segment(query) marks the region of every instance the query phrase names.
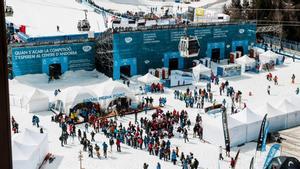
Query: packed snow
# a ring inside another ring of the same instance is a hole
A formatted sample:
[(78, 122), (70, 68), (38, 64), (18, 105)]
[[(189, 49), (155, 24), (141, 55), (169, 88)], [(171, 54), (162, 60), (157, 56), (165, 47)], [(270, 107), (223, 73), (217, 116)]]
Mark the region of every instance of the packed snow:
[[(248, 108), (262, 116), (265, 114), (264, 107), (267, 103), (277, 108), (284, 98), (290, 99), (295, 96), (296, 87), (300, 86), (299, 80), (300, 74), (299, 68), (300, 61), (293, 62), (290, 58), (284, 64), (275, 68), (272, 72), (273, 75), (277, 75), (279, 79), (279, 85), (274, 86), (273, 82), (266, 81), (266, 76), (267, 72), (255, 73), (245, 73), (240, 77), (236, 77), (226, 78), (235, 89), (243, 92), (243, 99), (242, 101), (246, 103)], [(58, 88), (62, 90), (71, 86), (83, 86), (105, 82), (109, 78), (95, 71), (90, 72), (82, 71), (76, 72), (66, 72), (61, 80), (57, 80), (49, 83), (45, 75), (27, 75), (18, 77), (10, 82), (10, 89), (13, 96), (19, 95), (21, 98), (28, 89), (37, 88), (45, 93), (52, 99), (54, 90)], [(157, 163), (160, 162), (163, 169), (167, 169), (180, 168), (180, 166), (175, 166), (170, 162), (159, 160), (157, 156), (150, 156), (146, 150), (133, 149), (132, 147), (122, 144), (122, 152), (118, 152), (113, 147), (113, 152), (108, 152), (108, 159), (89, 158), (86, 152), (83, 153), (83, 164), (84, 168), (97, 168), (97, 167), (113, 169), (141, 169), (144, 162), (148, 163), (150, 168), (155, 168)], [(76, 137), (74, 141), (69, 137), (68, 145), (61, 148), (59, 138), (61, 131), (57, 123), (51, 122), (52, 112), (43, 112), (39, 113), (33, 113), (40, 117), (41, 125), (48, 134), (49, 140), (49, 151), (54, 154), (56, 158), (53, 163), (45, 165), (46, 169), (60, 169), (75, 168), (79, 167), (78, 156), (82, 147)], [(200, 168), (218, 169), (216, 168), (229, 168), (230, 164), (230, 159), (226, 158), (222, 161), (218, 161), (219, 146), (200, 141), (199, 138), (192, 138), (192, 132), (190, 129), (189, 134), (190, 142), (185, 143), (182, 137), (175, 132), (175, 137), (171, 138), (171, 150), (178, 145), (180, 151), (186, 154), (190, 152), (194, 153), (194, 157), (198, 159)], [(212, 117), (203, 113), (203, 110), (192, 108), (185, 108), (185, 103), (179, 100), (174, 99), (173, 92), (175, 89), (184, 90), (188, 87), (193, 90), (194, 86), (205, 87), (205, 82), (198, 82), (191, 86), (178, 87), (166, 90), (164, 94), (153, 94), (149, 93), (146, 95), (154, 97), (154, 105), (158, 105), (158, 97), (167, 97), (167, 103), (163, 110), (187, 110), (188, 114), (193, 126), (197, 113), (200, 113), (204, 120)], [(241, 153), (236, 166), (237, 169), (248, 168), (244, 166), (249, 166), (251, 158), (255, 155), (256, 142), (250, 142), (243, 146), (232, 148), (231, 156), (234, 156), (239, 148)], [(11, 106), (11, 112), (15, 119), (20, 124), (20, 131), (24, 132), (25, 128), (31, 128), (38, 131), (37, 127), (33, 127), (31, 121), (33, 114), (28, 112), (27, 107)], [(261, 152), (257, 153), (256, 166), (262, 166), (270, 145), (267, 145), (267, 152)], [(134, 115), (129, 115), (122, 118), (118, 118), (118, 122), (122, 122), (122, 124), (127, 125), (129, 121), (134, 122)], [(219, 104), (225, 97), (219, 95), (218, 86), (213, 85), (212, 90)], [(96, 134), (95, 138), (98, 145), (102, 145), (103, 141), (109, 142), (103, 134)], [(138, 115), (138, 118), (147, 116), (151, 118), (151, 111), (146, 114), (143, 112)], [(292, 85), (291, 80), (292, 73), (296, 75), (296, 83)], [(271, 95), (267, 95), (267, 85), (271, 85)], [(78, 125), (83, 129), (83, 125)], [(251, 92), (252, 96), (247, 95)], [(229, 99), (226, 103), (230, 103)], [(131, 86), (136, 86), (136, 83)], [(239, 118), (238, 116), (233, 118)]]
[[(90, 31), (98, 32), (102, 32), (106, 29), (104, 22), (105, 20), (102, 15), (95, 13), (92, 8), (79, 3), (74, 0), (7, 0), (6, 2), (8, 6), (12, 6), (14, 11), (13, 17), (6, 17), (6, 20), (13, 23), (18, 26), (22, 25), (26, 25), (26, 34), (32, 37), (45, 36), (63, 35), (70, 34), (81, 34), (87, 32), (78, 32), (77, 25), (78, 21), (85, 18), (85, 14), (84, 10), (87, 10), (87, 19), (89, 20), (91, 27)], [(57, 26), (59, 26), (59, 31), (57, 31)]]

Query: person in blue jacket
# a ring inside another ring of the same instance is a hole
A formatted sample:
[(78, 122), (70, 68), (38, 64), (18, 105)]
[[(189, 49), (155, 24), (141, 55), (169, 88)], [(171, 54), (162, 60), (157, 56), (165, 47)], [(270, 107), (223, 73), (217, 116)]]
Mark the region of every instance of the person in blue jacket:
[(171, 156), (171, 161), (172, 161), (174, 165), (176, 165), (177, 157), (175, 150), (173, 150)]
[(161, 169), (161, 166), (159, 162), (158, 161), (156, 169)]

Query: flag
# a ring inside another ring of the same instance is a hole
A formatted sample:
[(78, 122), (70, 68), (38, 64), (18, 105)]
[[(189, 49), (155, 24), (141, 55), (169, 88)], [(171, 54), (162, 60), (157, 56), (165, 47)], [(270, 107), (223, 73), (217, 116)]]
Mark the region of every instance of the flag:
[(267, 121), (266, 126), (264, 131), (264, 135), (262, 145), (261, 151), (266, 151), (266, 143), (267, 137), (269, 130), (269, 124)]
[(204, 16), (204, 9), (202, 8), (196, 8), (196, 16)]
[(257, 146), (256, 151), (261, 151), (262, 145), (264, 134), (265, 127), (267, 116), (267, 114), (266, 114), (263, 119), (263, 121), (262, 121), (260, 130), (257, 142)]
[(249, 169), (253, 169), (254, 167), (254, 157), (252, 157), (250, 164), (250, 165)]
[(269, 151), (269, 152), (265, 161), (263, 169), (266, 169), (276, 154), (279, 149), (280, 149), (280, 145), (278, 144), (274, 144)]
[(226, 112), (226, 108), (223, 108), (222, 116), (222, 120), (223, 128), (224, 136), (226, 151), (230, 151), (230, 140), (228, 127), (227, 116)]

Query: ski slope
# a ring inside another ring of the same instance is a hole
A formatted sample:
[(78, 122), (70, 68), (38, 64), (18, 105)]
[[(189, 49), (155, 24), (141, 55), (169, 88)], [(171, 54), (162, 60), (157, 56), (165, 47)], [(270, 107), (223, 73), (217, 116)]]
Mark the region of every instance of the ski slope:
[[(90, 23), (91, 27), (91, 31), (98, 32), (102, 32), (107, 28), (105, 28), (103, 16), (96, 13), (90, 8), (84, 5), (80, 4), (74, 0), (6, 0), (7, 5), (12, 6), (15, 14), (11, 17), (6, 17), (6, 20), (15, 24), (19, 26), (24, 24), (26, 27), (26, 34), (32, 37), (43, 36), (65, 35), (68, 34), (81, 34), (87, 32), (78, 32), (77, 27), (78, 20), (81, 20), (85, 18), (85, 14), (83, 10), (88, 10), (87, 17)], [(60, 26), (60, 31), (57, 31), (57, 26)]]
[[(235, 89), (243, 92), (243, 100), (253, 111), (257, 111), (267, 102), (276, 107), (281, 100), (295, 95), (296, 87), (300, 87), (300, 61), (292, 62), (292, 59), (286, 59), (284, 65), (276, 67), (272, 72), (273, 75), (277, 75), (279, 79), (279, 85), (275, 86), (273, 82), (267, 82), (266, 77), (267, 71), (259, 74), (251, 73), (244, 73), (241, 77), (227, 78), (229, 82)], [(83, 153), (84, 157), (83, 166), (86, 169), (94, 168), (115, 169), (141, 169), (144, 162), (149, 163), (149, 169), (154, 169), (159, 161), (163, 169), (169, 169), (182, 168), (179, 166), (175, 166), (169, 162), (165, 162), (159, 159), (155, 156), (151, 156), (144, 150), (135, 149), (122, 144), (122, 152), (118, 153), (114, 147), (113, 152), (108, 154), (108, 159), (103, 159), (89, 158), (87, 152)], [(52, 82), (48, 84), (46, 75), (27, 75), (18, 77), (10, 82), (10, 90), (16, 90), (22, 94), (22, 89), (27, 90), (23, 85), (41, 89), (53, 98), (53, 91), (58, 88), (62, 90), (67, 87), (76, 85), (83, 86), (90, 84), (100, 83), (108, 78), (100, 73), (80, 71), (77, 72), (67, 72), (62, 79)], [(77, 139), (73, 140), (69, 138), (67, 146), (61, 147), (58, 139), (60, 135), (61, 130), (57, 124), (50, 121), (52, 113), (46, 112), (37, 113), (40, 118), (42, 126), (49, 135), (49, 149), (56, 157), (53, 163), (46, 165), (45, 169), (67, 169), (79, 167), (78, 157), (78, 153), (82, 148)], [(199, 162), (199, 167), (207, 169), (225, 169), (230, 168), (230, 158), (218, 162), (218, 156), (219, 150), (218, 146), (202, 142), (197, 138), (192, 138), (192, 132), (190, 129), (189, 134), (190, 142), (184, 143), (183, 139), (176, 132), (175, 137), (171, 139), (171, 150), (178, 145), (180, 152), (182, 151), (186, 154), (192, 151)], [(168, 90), (163, 94), (148, 94), (155, 99), (154, 105), (158, 105), (158, 98), (162, 96), (167, 98), (167, 104), (164, 110), (183, 109), (187, 110), (193, 126), (197, 113), (200, 113), (204, 120), (207, 115), (201, 110), (194, 108), (185, 108), (185, 103), (174, 99), (173, 94), (173, 88)], [(251, 142), (241, 147), (232, 149), (231, 156), (234, 157), (239, 148), (241, 151), (237, 164), (236, 169), (243, 169), (248, 168), (252, 157), (255, 155), (256, 143)], [(20, 125), (20, 131), (24, 130), (25, 127), (32, 128), (31, 119), (34, 114), (29, 114), (25, 108), (11, 106), (11, 111), (16, 120)], [(265, 159), (270, 145), (267, 145), (267, 152), (257, 153), (256, 168), (261, 168)], [(217, 102), (221, 102), (225, 97), (218, 94), (219, 90), (218, 86), (212, 85), (212, 90)], [(127, 125), (129, 121), (134, 122), (134, 114), (118, 119), (123, 125)], [(109, 140), (102, 134), (97, 134), (95, 137), (97, 145)], [(206, 85), (202, 82), (188, 87), (193, 90), (195, 85), (202, 88)], [(291, 75), (294, 73), (296, 77), (296, 83), (291, 85)], [(149, 111), (148, 114), (140, 113), (137, 118), (148, 116), (150, 118), (151, 114)], [(269, 96), (266, 91), (269, 84), (271, 87), (271, 95)], [(176, 89), (185, 90), (187, 86), (175, 88)], [(251, 91), (253, 96), (247, 94)], [(231, 103), (228, 99), (226, 103)], [(263, 116), (265, 112), (261, 112)], [(90, 138), (89, 134), (86, 135)]]

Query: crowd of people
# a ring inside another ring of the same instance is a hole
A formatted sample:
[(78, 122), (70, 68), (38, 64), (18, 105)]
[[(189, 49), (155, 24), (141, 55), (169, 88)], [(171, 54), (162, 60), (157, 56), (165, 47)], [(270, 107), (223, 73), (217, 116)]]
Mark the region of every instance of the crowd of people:
[[(82, 150), (88, 153), (89, 157), (93, 158), (95, 154), (97, 158), (101, 159), (101, 157), (107, 158), (108, 148), (111, 153), (116, 146), (116, 152), (121, 152), (121, 144), (125, 144), (133, 148), (148, 152), (150, 155), (157, 156), (160, 160), (169, 161), (176, 165), (182, 164), (181, 165), (183, 169), (189, 169), (187, 168), (197, 169), (199, 164), (198, 160), (193, 157), (193, 152), (185, 155), (183, 151), (180, 154), (178, 146), (172, 146), (170, 139), (175, 136), (175, 128), (177, 128), (176, 132), (179, 134), (179, 137), (183, 136), (184, 142), (188, 142), (188, 130), (190, 130), (191, 122), (188, 118), (188, 113), (184, 110), (180, 111), (174, 110), (172, 112), (168, 111), (164, 112), (161, 108), (157, 108), (155, 112), (151, 115), (151, 120), (146, 117), (141, 117), (139, 121), (133, 123), (129, 120), (127, 127), (121, 123), (119, 123), (115, 120), (106, 118), (102, 119), (98, 119), (96, 118), (84, 124), (84, 128), (77, 128), (75, 124), (64, 115), (56, 118), (62, 132), (59, 138), (62, 147), (67, 144), (70, 137), (73, 143), (78, 137), (78, 141), (82, 146)], [(195, 125), (193, 129), (193, 137), (199, 136), (202, 140), (202, 117), (198, 114), (196, 118)], [(95, 141), (95, 134), (103, 133), (107, 140), (108, 141), (103, 141), (102, 145), (98, 145), (99, 140)], [(159, 162), (156, 167), (161, 167)], [(149, 165), (145, 163), (144, 167)], [(102, 154), (100, 151), (102, 147)], [(88, 139), (88, 133), (90, 136)]]

